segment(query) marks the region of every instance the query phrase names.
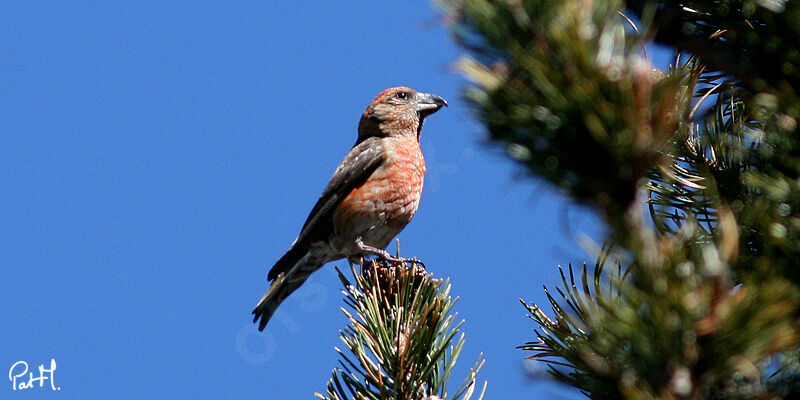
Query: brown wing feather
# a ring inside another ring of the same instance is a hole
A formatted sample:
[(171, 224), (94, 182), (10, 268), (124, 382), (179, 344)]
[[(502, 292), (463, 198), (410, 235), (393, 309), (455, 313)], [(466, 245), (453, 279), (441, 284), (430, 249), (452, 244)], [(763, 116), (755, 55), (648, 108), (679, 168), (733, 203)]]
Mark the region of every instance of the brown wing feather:
[(354, 146), (339, 166), (317, 202), (311, 211), (297, 239), (289, 250), (269, 271), (268, 279), (273, 280), (282, 272), (290, 270), (298, 260), (302, 258), (311, 242), (325, 239), (322, 235), (327, 235), (331, 230), (333, 212), (341, 201), (354, 189), (362, 185), (384, 161), (381, 142), (379, 138), (373, 137), (361, 141)]

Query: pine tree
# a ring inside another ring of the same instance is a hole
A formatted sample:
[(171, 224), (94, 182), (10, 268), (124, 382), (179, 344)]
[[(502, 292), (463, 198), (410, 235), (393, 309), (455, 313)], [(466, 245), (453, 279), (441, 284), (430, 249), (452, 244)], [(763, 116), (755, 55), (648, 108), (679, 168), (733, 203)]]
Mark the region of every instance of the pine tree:
[(452, 310), (456, 300), (450, 297), (450, 283), (435, 278), (417, 261), (402, 262), (379, 259), (362, 261), (363, 266), (359, 272), (351, 265), (352, 284), (340, 270), (339, 276), (344, 286), (345, 302), (351, 311), (343, 310), (350, 324), (339, 334), (346, 350), (337, 349), (341, 357), (340, 367), (334, 369), (324, 394), (317, 393), (318, 398), (326, 400), (446, 400), (482, 400), (486, 389), (486, 382), (481, 388), (477, 387), (477, 374), (484, 363), (481, 356), (461, 384), (454, 388), (449, 386), (451, 374), (465, 342), (465, 334), (459, 330), (464, 320), (458, 322)]
[[(592, 265), (562, 269), (562, 286), (548, 292), (549, 306), (524, 303), (536, 325), (535, 338), (524, 346), (532, 358), (549, 364), (552, 375), (594, 399), (703, 398), (779, 398), (800, 395), (800, 331), (800, 149), (797, 129), (800, 107), (800, 2), (776, 0), (648, 1), (592, 0), (441, 0), (456, 39), (467, 53), (457, 64), (471, 84), (464, 93), (491, 138), (534, 176), (560, 188), (576, 202), (594, 210), (608, 226), (608, 235)], [(674, 48), (676, 56), (669, 70), (654, 70), (646, 52), (653, 42)]]

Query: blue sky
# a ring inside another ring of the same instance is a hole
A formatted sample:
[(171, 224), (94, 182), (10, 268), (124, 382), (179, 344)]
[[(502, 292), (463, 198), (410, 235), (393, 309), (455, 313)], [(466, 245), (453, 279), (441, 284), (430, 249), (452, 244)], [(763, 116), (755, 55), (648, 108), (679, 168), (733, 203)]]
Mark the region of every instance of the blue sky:
[(556, 265), (593, 260), (578, 244), (583, 235), (600, 239), (597, 220), (539, 182), (524, 177), (497, 147), (490, 146), (460, 93), (466, 82), (449, 65), (460, 56), (433, 4), (423, 1), (396, 3), (368, 2), (94, 2), (69, 5), (65, 2), (11, 2), (0, 8), (0, 53), (0, 124), (4, 132), (0, 149), (0, 258), (5, 276), (0, 281), (0, 302), (5, 308), (0, 331), (0, 363), (5, 375), (16, 361), (26, 361), (32, 369), (55, 358), (57, 395), (46, 386), (13, 393), (10, 381), (0, 385), (0, 398), (308, 398), (324, 388), (336, 361), (337, 332), (344, 327), (340, 286), (331, 263), (282, 305), (265, 332), (258, 333), (249, 313), (265, 289), (267, 268), (288, 248), (332, 173), (355, 140), (358, 118), (374, 95), (388, 87), (404, 85), (445, 97), (451, 106), (428, 118), (421, 140), (429, 171), (419, 213), (400, 236), (404, 255), (420, 257), (437, 277), (450, 277), (468, 340), (460, 364), (465, 371), (483, 351), (487, 361), (480, 378), (489, 381), (488, 398), (580, 398), (577, 393), (526, 376), (523, 352), (514, 348), (533, 338), (534, 325), (516, 298), (546, 303), (541, 286), (558, 284)]

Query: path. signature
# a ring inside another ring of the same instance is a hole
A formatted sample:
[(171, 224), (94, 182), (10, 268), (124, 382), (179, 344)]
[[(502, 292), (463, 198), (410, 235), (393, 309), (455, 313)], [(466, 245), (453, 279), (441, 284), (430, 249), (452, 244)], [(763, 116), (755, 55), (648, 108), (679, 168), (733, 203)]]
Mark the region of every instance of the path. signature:
[[(32, 388), (35, 382), (39, 382), (39, 387), (44, 387), (44, 380), (49, 380), (50, 386), (53, 391), (62, 389), (55, 386), (54, 377), (54, 372), (56, 369), (56, 361), (51, 359), (49, 369), (45, 368), (43, 364), (38, 366), (39, 376), (35, 378), (33, 372), (28, 373), (28, 364), (24, 361), (19, 361), (13, 364), (9, 371), (9, 379), (12, 383), (12, 390), (22, 390)], [(28, 374), (27, 381), (25, 381), (26, 374)]]

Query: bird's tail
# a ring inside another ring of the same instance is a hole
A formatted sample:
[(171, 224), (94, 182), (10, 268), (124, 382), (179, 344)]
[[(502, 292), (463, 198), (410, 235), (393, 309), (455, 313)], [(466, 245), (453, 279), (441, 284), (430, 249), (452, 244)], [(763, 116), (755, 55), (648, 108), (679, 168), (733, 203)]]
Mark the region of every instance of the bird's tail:
[(253, 323), (258, 322), (258, 330), (262, 331), (275, 311), (282, 301), (302, 285), (311, 274), (323, 266), (325, 261), (311, 257), (310, 251), (300, 256), (293, 248), (281, 258), (270, 271), (269, 279), (274, 279), (268, 289), (262, 297), (253, 311), (254, 317)]

